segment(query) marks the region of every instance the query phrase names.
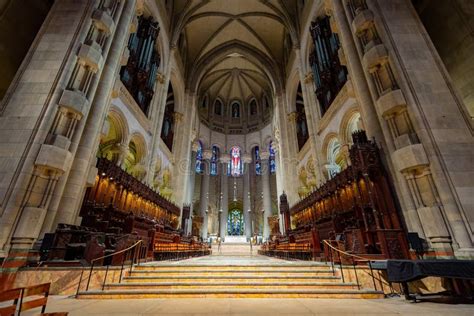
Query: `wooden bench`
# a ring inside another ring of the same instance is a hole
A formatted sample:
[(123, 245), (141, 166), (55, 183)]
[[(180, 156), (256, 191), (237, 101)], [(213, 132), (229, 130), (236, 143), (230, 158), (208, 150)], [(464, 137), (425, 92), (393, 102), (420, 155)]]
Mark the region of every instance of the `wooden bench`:
[(14, 316), (17, 311), (18, 311), (17, 315), (21, 315), (21, 313), (35, 308), (41, 308), (41, 315), (54, 316), (65, 316), (69, 314), (66, 312), (45, 313), (48, 297), (49, 295), (50, 283), (36, 285), (22, 288), (17, 288), (6, 290), (0, 293), (0, 303), (12, 301), (12, 305), (8, 305), (0, 307), (0, 316)]

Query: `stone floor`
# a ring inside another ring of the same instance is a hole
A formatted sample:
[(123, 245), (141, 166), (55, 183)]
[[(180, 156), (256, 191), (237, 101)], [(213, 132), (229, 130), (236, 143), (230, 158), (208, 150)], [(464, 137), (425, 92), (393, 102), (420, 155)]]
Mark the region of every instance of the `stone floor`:
[[(375, 300), (349, 299), (239, 299), (146, 299), (108, 300), (79, 300), (71, 298), (55, 296), (49, 298), (47, 312), (68, 311), (70, 316), (79, 315), (207, 315), (270, 315), (274, 316), (285, 315), (406, 315), (447, 315), (451, 316), (458, 315), (474, 315), (474, 305), (457, 305), (430, 303), (410, 303), (401, 298), (394, 298)], [(25, 312), (21, 315), (35, 315), (36, 313)]]

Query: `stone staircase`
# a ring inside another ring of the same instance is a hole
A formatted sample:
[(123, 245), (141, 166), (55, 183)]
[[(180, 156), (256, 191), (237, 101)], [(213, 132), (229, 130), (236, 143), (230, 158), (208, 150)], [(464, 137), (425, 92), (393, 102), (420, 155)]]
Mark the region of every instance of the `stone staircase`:
[(384, 293), (371, 290), (358, 289), (357, 284), (348, 282), (343, 283), (337, 272), (334, 276), (331, 267), (320, 263), (293, 262), (279, 261), (270, 263), (248, 264), (205, 264), (153, 263), (134, 267), (132, 272), (124, 277), (121, 283), (109, 283), (105, 285), (104, 290), (91, 290), (79, 293), (78, 298), (104, 299), (135, 298), (222, 297), (289, 297), (312, 298), (382, 298)]

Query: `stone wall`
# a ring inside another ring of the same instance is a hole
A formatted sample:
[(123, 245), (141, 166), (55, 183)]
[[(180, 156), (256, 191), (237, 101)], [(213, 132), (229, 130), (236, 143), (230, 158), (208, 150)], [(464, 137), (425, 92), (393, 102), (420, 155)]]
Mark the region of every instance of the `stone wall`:
[(474, 115), (474, 71), (474, 3), (469, 0), (431, 0), (429, 1), (414, 1), (415, 7), (430, 37), (450, 75), (467, 108), (472, 119)]

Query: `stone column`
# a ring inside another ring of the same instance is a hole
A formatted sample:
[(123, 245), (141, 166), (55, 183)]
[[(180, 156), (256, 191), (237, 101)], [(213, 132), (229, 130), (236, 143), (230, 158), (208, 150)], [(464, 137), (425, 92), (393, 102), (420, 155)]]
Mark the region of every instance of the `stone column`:
[(271, 193), (270, 184), (270, 175), (269, 156), (269, 152), (263, 150), (260, 154), (262, 171), (262, 181), (263, 201), (264, 215), (263, 213), (264, 221), (264, 228), (263, 237), (267, 240), (270, 236), (271, 231), (268, 222), (268, 217), (272, 215)]
[(281, 91), (274, 99), (276, 122), (275, 136), (278, 146), (275, 146), (279, 154), (278, 157), (279, 166), (278, 171), (279, 174), (278, 189), (280, 195), (284, 190), (287, 193), (290, 204), (295, 203), (298, 199), (297, 188), (298, 184), (298, 180), (296, 167), (297, 161), (295, 157), (296, 153), (295, 151), (296, 135), (291, 134), (289, 131), (290, 128), (287, 114), (285, 109), (287, 108), (285, 101), (285, 94)]
[(244, 163), (243, 184), (243, 212), (245, 228), (245, 234), (248, 240), (250, 238), (252, 233), (251, 228), (251, 219), (250, 215), (251, 215), (249, 211), (251, 206), (250, 201), (250, 165), (252, 158), (250, 154), (244, 154), (242, 158), (242, 162)]
[[(313, 77), (312, 72), (305, 76), (301, 70), (300, 72), (300, 78), (303, 96), (304, 96), (304, 104), (306, 119), (308, 124), (309, 138), (308, 140), (311, 145), (311, 151), (316, 163), (316, 173), (317, 183), (321, 184), (325, 182), (323, 163), (325, 160), (322, 154), (322, 150), (318, 150), (322, 147), (322, 141), (318, 133), (318, 128), (320, 125), (320, 114), (318, 101), (316, 97)], [(300, 57), (301, 69), (305, 66)], [(297, 52), (297, 56), (301, 56), (302, 54), (298, 48)]]
[[(467, 175), (472, 174), (472, 163), (473, 153), (466, 148), (474, 148), (472, 119), (466, 113), (461, 100), (455, 92), (446, 70), (415, 11), (411, 2), (407, 0), (394, 0), (388, 2), (378, 0), (367, 2), (368, 7), (373, 13), (375, 26), (388, 53), (389, 60), (401, 91), (400, 98), (406, 106), (405, 119), (410, 122), (419, 142), (402, 142), (406, 135), (397, 135), (395, 139), (397, 150), (391, 154), (395, 166), (400, 172), (408, 174), (410, 169), (424, 170), (424, 180), (417, 174), (417, 183), (427, 183), (423, 186), (419, 185), (416, 189), (423, 192), (422, 198), (423, 204), (418, 210), (421, 222), (434, 247), (444, 248), (441, 241), (442, 225), (446, 225), (452, 239), (456, 256), (474, 258), (474, 228), (472, 213), (474, 206), (472, 195), (474, 188), (474, 177)], [(417, 147), (417, 152), (418, 166), (414, 166), (412, 158), (404, 164), (400, 163), (403, 159), (408, 160), (407, 153), (414, 153)], [(390, 104), (381, 96), (377, 101), (379, 109)], [(421, 53), (414, 56), (413, 51)], [(467, 150), (455, 150), (460, 147)]]
[[(173, 152), (175, 159), (175, 163), (173, 175), (173, 185), (175, 200), (178, 205), (182, 204), (185, 198), (186, 187), (187, 183), (186, 179), (188, 174), (189, 166), (189, 160), (192, 142), (193, 132), (192, 125), (196, 114), (195, 95), (188, 91), (186, 94), (186, 101), (179, 105), (184, 114), (175, 113), (175, 139)], [(184, 108), (189, 107), (189, 110)]]
[(200, 197), (200, 214), (203, 218), (203, 222), (202, 227), (201, 236), (204, 241), (206, 241), (208, 236), (208, 216), (209, 194), (210, 172), (210, 159), (212, 156), (212, 151), (208, 150), (203, 151), (203, 156), (204, 170), (202, 176), (201, 182)]
[(221, 166), (221, 192), (222, 194), (220, 210), (223, 210), (220, 214), (220, 237), (224, 239), (227, 234), (227, 229), (228, 207), (228, 183), (227, 166), (230, 160), (230, 157), (223, 157), (220, 159), (222, 163)]
[[(384, 153), (388, 153), (394, 150), (394, 146), (390, 139), (390, 135), (387, 129), (383, 130), (381, 126), (383, 122), (377, 115), (369, 84), (366, 78), (352, 32), (341, 0), (336, 0), (331, 2), (333, 7), (330, 13), (335, 20), (338, 27), (337, 32), (341, 40), (341, 46), (344, 52), (346, 58), (347, 66), (358, 103), (365, 129), (368, 137), (374, 137), (377, 142), (382, 148), (381, 155), (384, 156)], [(388, 168), (395, 176), (393, 181), (400, 199), (409, 231), (417, 231), (423, 239), (424, 235), (423, 229), (413, 201), (409, 198), (410, 194), (406, 185), (402, 183), (405, 181), (400, 175), (395, 172), (390, 157), (382, 157)]]
[(192, 232), (192, 224), (193, 210), (194, 206), (193, 203), (195, 183), (195, 164), (197, 152), (197, 146), (193, 146), (191, 156), (191, 160), (189, 166), (189, 174), (187, 178), (188, 183), (187, 187), (186, 198), (186, 203), (190, 205), (190, 215), (188, 221), (187, 227), (187, 231), (183, 233), (188, 234)]
[(96, 170), (90, 167), (90, 163), (95, 160), (95, 156), (98, 146), (101, 129), (107, 115), (110, 104), (111, 92), (121, 66), (120, 61), (129, 36), (130, 25), (135, 13), (135, 5), (136, 1), (126, 1), (123, 13), (118, 24), (105, 66), (87, 119), (76, 153), (61, 200), (57, 209), (61, 210), (56, 216), (53, 227), (60, 223), (73, 223), (81, 204), (85, 189), (85, 185), (90, 175), (91, 170)]

